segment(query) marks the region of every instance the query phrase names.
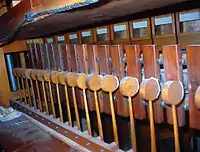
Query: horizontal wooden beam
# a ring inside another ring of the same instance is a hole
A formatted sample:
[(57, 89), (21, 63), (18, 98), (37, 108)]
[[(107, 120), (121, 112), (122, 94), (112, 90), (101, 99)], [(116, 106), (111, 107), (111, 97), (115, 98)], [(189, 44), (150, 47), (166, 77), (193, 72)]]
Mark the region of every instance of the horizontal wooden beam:
[(2, 48), (3, 53), (12, 53), (17, 52), (28, 51), (28, 48), (26, 44), (26, 41), (22, 40), (18, 40), (20, 41), (15, 41), (10, 44), (7, 45)]

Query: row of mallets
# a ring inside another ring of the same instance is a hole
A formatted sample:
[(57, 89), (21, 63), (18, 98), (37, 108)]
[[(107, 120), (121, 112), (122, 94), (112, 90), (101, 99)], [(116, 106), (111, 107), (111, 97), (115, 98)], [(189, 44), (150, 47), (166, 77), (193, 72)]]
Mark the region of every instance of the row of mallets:
[[(20, 90), (20, 78), (21, 80), (22, 88), (21, 101), (24, 98), (26, 104), (38, 108), (42, 113), (43, 109), (39, 87), (39, 81), (42, 85), (45, 109), (44, 111), (49, 115), (49, 111), (45, 86), (45, 82), (48, 82), (48, 88), (49, 86), (51, 104), (53, 116), (56, 117), (51, 84), (52, 83), (56, 85), (56, 89), (58, 100), (58, 104), (60, 117), (60, 121), (63, 122), (63, 116), (59, 90), (59, 84), (64, 85), (65, 89), (66, 103), (67, 108), (69, 125), (73, 126), (71, 115), (69, 99), (68, 91), (68, 87), (72, 88), (73, 101), (77, 126), (76, 126), (79, 131), (81, 128), (79, 114), (76, 97), (75, 87), (82, 89), (88, 130), (88, 134), (92, 136), (92, 131), (90, 123), (90, 119), (86, 93), (86, 88), (94, 92), (95, 105), (96, 109), (97, 120), (99, 135), (100, 139), (103, 140), (103, 131), (99, 106), (98, 97), (98, 91), (102, 89), (104, 91), (109, 93), (113, 129), (113, 133), (116, 147), (118, 147), (118, 136), (116, 119), (113, 101), (113, 93), (119, 88), (122, 95), (128, 97), (129, 108), (130, 118), (130, 123), (132, 143), (132, 150), (135, 151), (137, 150), (134, 116), (133, 111), (132, 98), (139, 92), (141, 98), (148, 101), (149, 105), (150, 128), (151, 140), (151, 151), (156, 152), (156, 139), (154, 121), (153, 107), (153, 103), (159, 96), (161, 91), (162, 100), (168, 105), (172, 106), (173, 122), (174, 128), (175, 150), (176, 152), (180, 152), (179, 138), (177, 117), (176, 110), (176, 106), (182, 101), (184, 94), (183, 84), (179, 81), (166, 81), (162, 87), (162, 92), (160, 86), (159, 81), (155, 78), (144, 79), (140, 85), (137, 78), (133, 77), (124, 77), (119, 83), (119, 79), (113, 75), (109, 75), (101, 76), (103, 75), (81, 73), (67, 72), (62, 72), (46, 70), (26, 69), (19, 68), (15, 68), (13, 71), (14, 76), (16, 76), (19, 88)], [(35, 81), (37, 93), (38, 101), (36, 100), (36, 96), (35, 92), (33, 85), (33, 81)], [(27, 98), (26, 91), (29, 99), (29, 104)], [(29, 87), (29, 82), (30, 80), (31, 87)], [(32, 103), (32, 98), (33, 100), (33, 106)]]

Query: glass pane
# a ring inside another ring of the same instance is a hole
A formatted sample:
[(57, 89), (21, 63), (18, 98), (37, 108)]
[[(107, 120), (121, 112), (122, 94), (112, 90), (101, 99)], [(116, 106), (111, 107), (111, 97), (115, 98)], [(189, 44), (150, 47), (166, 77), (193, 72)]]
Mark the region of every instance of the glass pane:
[(69, 37), (69, 41), (71, 44), (75, 44), (79, 42), (78, 41), (77, 34), (70, 34)]
[(65, 37), (63, 36), (58, 36), (57, 39), (59, 43), (64, 43), (65, 39)]
[(148, 37), (148, 25), (147, 21), (142, 21), (138, 22), (133, 22), (133, 37), (139, 38), (144, 37)]
[(187, 13), (181, 14), (179, 15), (180, 23), (180, 32), (199, 32), (200, 30), (200, 12), (189, 12), (191, 13)]
[(114, 25), (114, 36), (115, 40), (118, 40), (127, 39), (128, 35), (127, 37), (127, 30), (126, 32), (127, 28), (126, 30), (126, 25)]
[(155, 20), (155, 35), (171, 34), (173, 33), (172, 30), (173, 32), (172, 25), (172, 17), (170, 16), (166, 16), (168, 17), (156, 17)]
[(92, 41), (91, 32), (89, 31), (85, 31), (87, 32), (82, 32), (82, 39), (83, 43), (91, 43)]
[(47, 38), (47, 43), (53, 43), (53, 38)]
[(108, 37), (107, 28), (100, 28), (98, 29), (97, 30), (97, 41), (107, 41), (108, 39)]

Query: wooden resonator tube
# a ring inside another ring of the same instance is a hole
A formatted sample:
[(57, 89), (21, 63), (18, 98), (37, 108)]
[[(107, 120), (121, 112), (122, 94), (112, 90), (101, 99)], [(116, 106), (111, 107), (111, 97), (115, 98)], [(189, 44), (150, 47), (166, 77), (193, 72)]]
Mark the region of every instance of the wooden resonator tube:
[(134, 119), (133, 107), (132, 100), (131, 98), (136, 95), (139, 90), (139, 83), (137, 78), (133, 77), (124, 77), (120, 82), (120, 91), (122, 95), (128, 97), (129, 108), (130, 122), (131, 134), (132, 146), (132, 150), (135, 152), (137, 151), (136, 138), (135, 124)]
[(66, 74), (67, 76), (68, 72), (60, 72), (59, 77), (58, 75), (59, 83), (62, 85), (64, 85), (65, 89), (66, 105), (67, 107), (68, 117), (69, 125), (72, 126), (73, 126), (71, 115), (70, 105), (69, 100), (68, 89), (65, 81), (66, 77)]
[(70, 86), (71, 88), (72, 86), (73, 103), (74, 103), (75, 114), (77, 126), (78, 131), (79, 130), (81, 130), (81, 126), (80, 121), (78, 108), (77, 103), (75, 91), (75, 87), (77, 86), (76, 84), (76, 80), (77, 74), (72, 72), (69, 72), (66, 76), (66, 80), (65, 78), (66, 85)]
[(59, 74), (61, 74), (57, 71), (52, 71), (51, 74), (51, 78), (52, 84), (53, 82), (56, 86), (56, 88), (58, 103), (59, 113), (60, 117), (60, 121), (63, 122), (64, 122), (63, 118), (63, 114), (61, 101), (59, 87), (59, 81), (58, 77), (59, 79)]
[(86, 80), (86, 84), (89, 90), (93, 91), (94, 93), (95, 102), (95, 106), (97, 118), (97, 122), (98, 126), (99, 136), (101, 140), (104, 140), (103, 133), (103, 131), (102, 124), (100, 111), (99, 104), (97, 91), (101, 89), (101, 81), (103, 76), (95, 74), (92, 74), (88, 75), (88, 76)]
[(49, 111), (47, 99), (46, 92), (45, 83), (44, 85), (45, 81), (44, 76), (45, 71), (43, 70), (38, 70), (37, 72), (37, 76), (38, 82), (39, 80), (42, 84), (43, 95), (44, 99), (45, 109), (46, 114), (50, 115), (49, 114)]
[(176, 106), (182, 101), (184, 94), (184, 89), (182, 83), (179, 81), (168, 81), (166, 82), (165, 82), (162, 88), (162, 98), (164, 102), (168, 105), (171, 105), (172, 107), (173, 124), (174, 132), (175, 149), (175, 152), (180, 152), (179, 138), (178, 127), (177, 114), (176, 110)]
[(18, 88), (20, 92), (20, 100), (22, 103), (23, 95), (22, 93), (21, 90), (22, 92), (20, 82), (19, 78), (18, 73), (19, 68), (14, 68), (13, 70), (13, 74), (17, 79)]
[(113, 100), (113, 96), (112, 94), (119, 86), (119, 81), (117, 77), (113, 75), (107, 75), (103, 77), (102, 80), (101, 84), (102, 90), (109, 93), (110, 102), (111, 114), (112, 118), (113, 130), (114, 138), (117, 148), (119, 145), (118, 135), (117, 126), (115, 112)]
[(156, 152), (156, 138), (154, 122), (153, 105), (153, 101), (154, 101), (159, 97), (160, 91), (160, 86), (158, 80), (155, 78), (152, 78), (148, 79), (144, 79), (141, 84), (140, 87), (140, 92), (139, 92), (142, 99), (144, 99), (148, 101), (149, 101), (149, 110), (150, 122), (150, 126), (151, 142), (151, 152)]

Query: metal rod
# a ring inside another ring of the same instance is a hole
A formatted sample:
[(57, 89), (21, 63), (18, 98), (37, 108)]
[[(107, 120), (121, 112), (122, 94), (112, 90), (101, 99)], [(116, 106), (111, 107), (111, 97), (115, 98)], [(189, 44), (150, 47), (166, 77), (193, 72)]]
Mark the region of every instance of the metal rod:
[(42, 81), (42, 86), (44, 97), (45, 106), (46, 110), (46, 112), (49, 116), (49, 112), (47, 100), (46, 91), (44, 83), (44, 81)]
[(128, 98), (129, 103), (129, 107), (130, 119), (130, 124), (131, 132), (132, 146), (133, 151), (136, 152), (137, 148), (136, 141), (135, 126), (134, 116), (133, 111), (132, 101), (130, 95)]
[(37, 106), (35, 94), (33, 83), (33, 80), (31, 78), (30, 80), (32, 92), (33, 102), (35, 108), (37, 109)]
[(97, 91), (94, 91), (95, 103), (97, 117), (97, 121), (98, 125), (99, 135), (102, 141), (103, 139), (104, 141), (103, 132), (102, 125), (100, 112), (98, 100), (97, 93)]
[(22, 103), (22, 100), (23, 96), (22, 98), (23, 95), (21, 91), (22, 91), (20, 86), (19, 77), (17, 75), (17, 80), (18, 86), (20, 93), (20, 100)]
[(60, 85), (56, 84), (56, 88), (58, 100), (59, 111), (60, 115), (60, 121), (63, 122), (64, 122), (63, 117), (62, 107), (60, 97), (59, 86)]
[(71, 112), (70, 108), (69, 99), (67, 86), (65, 84), (65, 89), (66, 103), (68, 113), (68, 117), (69, 125), (72, 126)]
[(42, 106), (40, 92), (38, 82), (39, 81), (35, 80), (36, 82), (36, 87), (37, 91), (38, 99), (39, 106), (38, 106), (41, 112), (42, 112)]
[(50, 95), (51, 105), (53, 116), (55, 119), (56, 117), (55, 109), (53, 95), (52, 90), (51, 83), (49, 80), (49, 84), (48, 82), (49, 86)]
[(26, 79), (26, 84), (28, 95), (29, 101), (29, 105), (32, 106), (31, 97), (30, 92), (30, 88), (28, 83), (28, 79), (26, 77), (25, 81)]
[(76, 119), (78, 130), (81, 130), (80, 120), (79, 115), (77, 104), (75, 93), (75, 89), (76, 88), (72, 87), (72, 91), (74, 104), (75, 112)]
[(116, 121), (114, 108), (113, 99), (112, 92), (109, 92), (110, 103), (111, 111), (112, 119), (113, 129), (114, 139), (118, 147), (118, 142), (119, 144), (118, 140), (118, 136), (117, 127)]
[(23, 78), (21, 78), (22, 84), (23, 95), (24, 93), (23, 97), (24, 95), (25, 104), (27, 104), (26, 92)]
[(90, 134), (92, 137), (92, 131), (90, 122), (90, 118), (89, 113), (87, 100), (86, 96), (86, 92), (84, 88), (83, 91), (84, 102), (85, 108), (86, 117), (88, 129), (89, 136)]
[(174, 134), (175, 146), (175, 152), (180, 152), (179, 137), (178, 126), (177, 117), (176, 110), (176, 106), (174, 105), (172, 105), (172, 109), (173, 121)]
[(151, 152), (156, 152), (156, 140), (155, 131), (154, 120), (153, 109), (153, 105), (151, 99), (149, 102), (149, 107), (150, 121), (150, 126), (151, 140)]

